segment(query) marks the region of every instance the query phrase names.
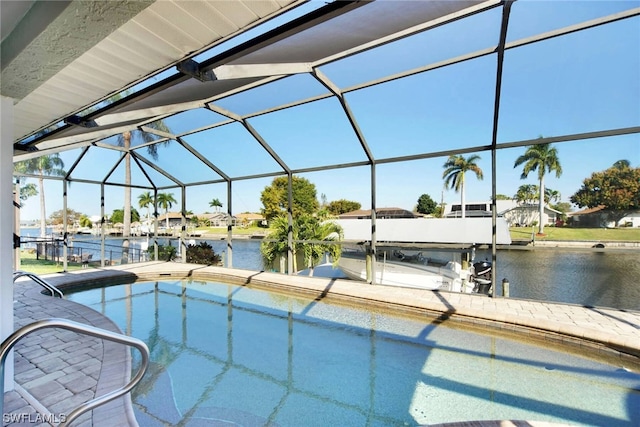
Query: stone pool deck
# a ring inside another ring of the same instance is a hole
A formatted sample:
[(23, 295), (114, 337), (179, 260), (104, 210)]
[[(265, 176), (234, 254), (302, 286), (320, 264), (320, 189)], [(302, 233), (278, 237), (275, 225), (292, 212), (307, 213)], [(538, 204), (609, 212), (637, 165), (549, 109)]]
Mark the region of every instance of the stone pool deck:
[[(149, 262), (138, 264), (92, 269), (42, 276), (46, 281), (63, 290), (76, 286), (99, 285), (131, 282), (137, 280), (189, 279), (222, 281), (239, 285), (266, 288), (342, 303), (365, 305), (395, 312), (421, 316), (428, 322), (450, 322), (467, 327), (490, 328), (505, 334), (513, 334), (605, 358), (610, 362), (635, 370), (640, 370), (640, 311), (611, 309), (463, 294), (369, 285), (347, 280), (312, 277), (288, 276), (280, 274), (167, 262)], [(39, 412), (55, 416), (67, 413), (80, 403), (124, 385), (128, 381), (130, 373), (130, 355), (127, 347), (58, 329), (46, 329), (25, 338), (15, 346), (15, 370), (16, 390), (4, 394), (4, 411), (24, 417), (19, 422), (2, 425), (49, 425), (36, 416), (19, 415)], [(16, 281), (14, 300), (16, 329), (40, 318), (61, 317), (114, 331), (118, 328), (108, 319), (93, 310), (70, 301), (43, 295), (40, 287), (27, 278)], [(112, 426), (137, 425), (131, 406), (130, 397), (127, 395), (80, 417), (73, 426)], [(44, 406), (39, 407), (32, 397)], [(482, 425), (498, 425), (485, 422)]]

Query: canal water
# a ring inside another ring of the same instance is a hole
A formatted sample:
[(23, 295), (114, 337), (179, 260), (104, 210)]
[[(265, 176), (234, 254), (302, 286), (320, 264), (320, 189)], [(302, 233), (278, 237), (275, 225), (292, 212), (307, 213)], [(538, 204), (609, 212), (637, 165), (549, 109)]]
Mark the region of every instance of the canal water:
[[(600, 252), (558, 248), (541, 248), (533, 250), (501, 250), (497, 251), (496, 280), (500, 294), (502, 280), (507, 279), (510, 284), (510, 297), (524, 299), (623, 309), (640, 310), (640, 251), (621, 252), (617, 251)], [(261, 240), (243, 239), (235, 239), (233, 243), (233, 267), (252, 270), (264, 270), (259, 248)], [(96, 252), (92, 260), (99, 260), (99, 238), (92, 241), (83, 241), (79, 236), (73, 244), (76, 248), (85, 246), (84, 252)], [(222, 254), (227, 251), (226, 240), (208, 240), (216, 253)], [(479, 250), (476, 254), (476, 260), (492, 259), (490, 250)], [(25, 228), (22, 235), (28, 235), (39, 230)], [(145, 241), (132, 242), (132, 247), (145, 246)], [(120, 240), (113, 240), (110, 247), (118, 248)], [(120, 258), (118, 254), (113, 256), (115, 260)]]
[[(507, 278), (510, 284), (510, 297), (515, 298), (634, 310), (640, 310), (640, 252), (598, 252), (552, 248), (531, 250), (501, 250), (497, 251), (496, 279), (500, 290), (502, 279)], [(259, 247), (261, 242), (254, 240), (233, 240), (233, 267), (255, 270), (263, 270)], [(226, 241), (209, 241), (217, 254), (226, 250)], [(479, 250), (476, 254), (476, 260), (492, 259), (490, 250)]]

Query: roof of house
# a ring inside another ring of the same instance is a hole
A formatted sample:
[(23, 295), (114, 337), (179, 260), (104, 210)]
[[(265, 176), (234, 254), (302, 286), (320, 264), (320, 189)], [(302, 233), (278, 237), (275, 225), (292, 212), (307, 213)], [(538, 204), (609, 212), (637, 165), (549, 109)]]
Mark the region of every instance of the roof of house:
[(263, 215), (259, 213), (241, 213), (234, 216), (239, 220), (250, 220), (248, 221), (255, 220), (261, 220), (265, 219)]
[(214, 213), (207, 213), (199, 215), (199, 217), (208, 219), (212, 219), (216, 218), (225, 219), (228, 217), (228, 213), (224, 212), (216, 212)]
[[(163, 213), (158, 215), (158, 220), (166, 220), (167, 216), (170, 219), (181, 219), (183, 215), (179, 212), (169, 212), (167, 213)], [(192, 216), (188, 215), (185, 217), (189, 218)]]
[(605, 209), (607, 207), (604, 205), (600, 205), (592, 208), (588, 208), (580, 211), (568, 213), (569, 216), (577, 216), (591, 214), (599, 212)]

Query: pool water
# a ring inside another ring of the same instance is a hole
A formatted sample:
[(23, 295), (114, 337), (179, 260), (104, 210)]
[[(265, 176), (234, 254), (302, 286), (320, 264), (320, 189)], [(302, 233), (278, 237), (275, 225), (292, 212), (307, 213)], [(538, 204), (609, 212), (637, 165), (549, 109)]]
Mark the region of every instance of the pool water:
[(69, 294), (68, 299), (90, 306), (114, 320), (124, 332), (146, 341), (151, 351), (152, 364), (141, 384), (132, 393), (135, 413), (140, 426), (195, 425), (364, 426), (417, 425), (470, 420), (521, 419), (595, 426), (640, 426), (640, 375), (627, 369), (532, 344), (434, 323), (429, 319), (406, 318), (228, 284), (193, 281), (164, 281), (121, 285)]

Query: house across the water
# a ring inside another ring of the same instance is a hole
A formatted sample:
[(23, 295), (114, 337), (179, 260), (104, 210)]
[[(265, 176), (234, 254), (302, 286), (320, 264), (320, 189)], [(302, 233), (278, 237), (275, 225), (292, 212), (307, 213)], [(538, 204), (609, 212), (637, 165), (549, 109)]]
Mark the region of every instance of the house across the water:
[[(497, 217), (503, 217), (509, 226), (531, 226), (539, 222), (539, 205), (530, 203), (519, 203), (513, 200), (496, 200)], [(465, 217), (472, 218), (491, 217), (491, 201), (477, 202), (465, 203)], [(554, 225), (562, 218), (562, 212), (545, 205), (543, 215), (543, 221), (545, 225)], [(445, 205), (444, 218), (461, 218), (461, 204)]]

